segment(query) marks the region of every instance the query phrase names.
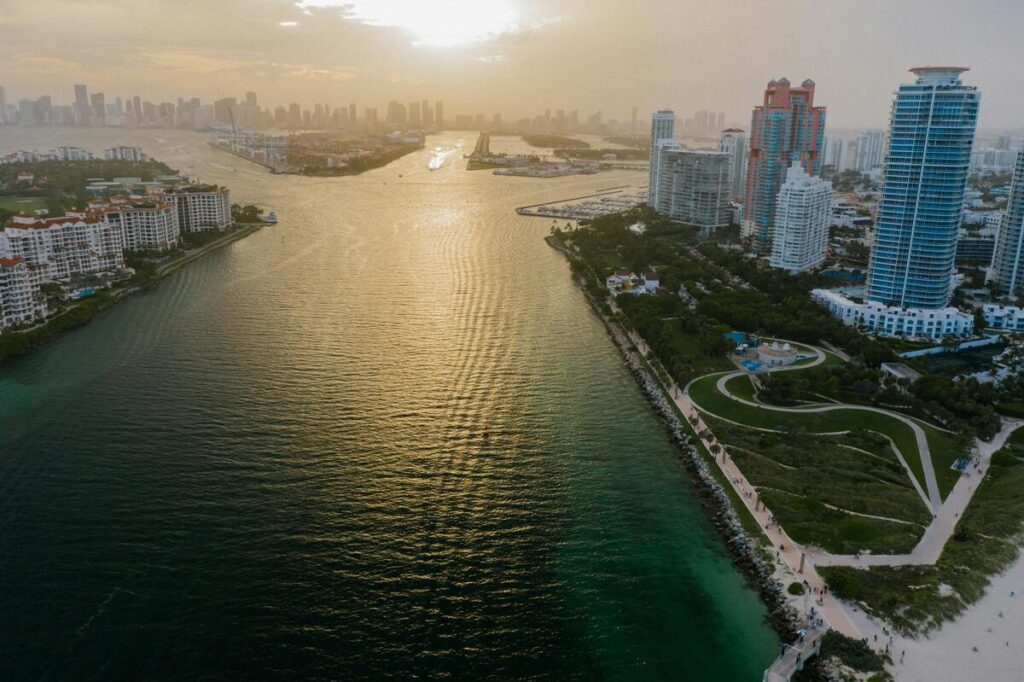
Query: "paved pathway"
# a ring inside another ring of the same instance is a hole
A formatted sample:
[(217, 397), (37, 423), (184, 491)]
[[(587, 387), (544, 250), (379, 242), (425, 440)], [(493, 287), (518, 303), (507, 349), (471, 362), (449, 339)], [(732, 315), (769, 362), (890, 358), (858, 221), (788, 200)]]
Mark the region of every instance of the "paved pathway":
[(871, 566), (924, 565), (933, 564), (938, 560), (945, 545), (954, 532), (956, 525), (988, 471), (992, 455), (1004, 446), (1011, 433), (1024, 425), (1024, 421), (1003, 418), (1003, 425), (999, 433), (989, 442), (981, 442), (977, 451), (976, 467), (961, 476), (919, 542), (909, 554), (893, 555), (835, 555), (824, 553), (808, 553), (817, 565)]
[[(943, 505), (932, 461), (926, 433), (916, 421), (903, 415), (880, 408), (868, 406), (858, 406), (845, 404), (797, 407), (779, 407), (748, 400), (735, 395), (726, 388), (726, 383), (735, 377), (748, 375), (743, 371), (735, 371), (724, 374), (717, 380), (716, 389), (725, 396), (744, 405), (784, 413), (820, 413), (841, 410), (854, 410), (878, 413), (900, 421), (910, 427), (914, 434), (928, 493), (929, 510), (935, 515)], [(806, 369), (819, 365), (825, 361), (826, 357), (824, 351), (811, 347), (817, 356), (811, 363), (766, 369), (765, 373), (773, 373)], [(690, 387), (698, 378), (690, 382), (684, 389), (688, 395)], [(699, 409), (715, 416), (712, 412), (705, 410), (698, 405)]]
[[(821, 632), (830, 628), (854, 639), (869, 638), (882, 630), (881, 626), (853, 605), (845, 604), (833, 596), (816, 570), (816, 566), (860, 566), (934, 564), (955, 530), (956, 525), (988, 470), (992, 455), (1002, 448), (1013, 431), (1024, 426), (1024, 421), (1004, 418), (1002, 430), (989, 442), (979, 444), (975, 468), (961, 476), (911, 553), (900, 555), (838, 555), (806, 549), (791, 539), (760, 500), (759, 495), (701, 418), (701, 411), (690, 399), (687, 391), (670, 382), (668, 386), (669, 396), (693, 426), (696, 433), (739, 498), (758, 524), (774, 550), (782, 576), (776, 576), (783, 584), (794, 581), (804, 582), (809, 590), (802, 599), (802, 615), (812, 623), (819, 618)], [(789, 679), (798, 665), (797, 652), (801, 662), (817, 649), (821, 639), (819, 635), (807, 637), (796, 649), (788, 648), (765, 674), (764, 679), (772, 682)], [(641, 354), (647, 355), (651, 350), (636, 332), (627, 332)], [(818, 356), (812, 363), (775, 370), (780, 371), (802, 369), (820, 364), (825, 359), (823, 351), (814, 349)], [(856, 407), (880, 412), (908, 421), (905, 417), (880, 409)], [(731, 398), (750, 403), (725, 392)], [(729, 376), (744, 374), (736, 371)]]

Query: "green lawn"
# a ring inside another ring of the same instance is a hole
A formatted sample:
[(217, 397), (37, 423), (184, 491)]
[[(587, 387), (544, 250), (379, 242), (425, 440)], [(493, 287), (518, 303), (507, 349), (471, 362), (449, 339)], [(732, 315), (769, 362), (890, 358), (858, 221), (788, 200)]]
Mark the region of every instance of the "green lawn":
[(954, 619), (984, 594), (991, 576), (1003, 570), (1017, 558), (1024, 514), (1024, 461), (1005, 449), (994, 455), (990, 469), (937, 563), (932, 566), (879, 567), (864, 569), (848, 567), (823, 567), (818, 570), (838, 596), (861, 603), (872, 613), (886, 619), (900, 630), (909, 633), (926, 632), (946, 621)]
[[(852, 553), (858, 551), (897, 553), (909, 551), (918, 542), (931, 515), (911, 484), (885, 439), (869, 433), (834, 436), (804, 436), (795, 442), (784, 435), (752, 430), (708, 417), (706, 423), (726, 447), (747, 478), (762, 494), (766, 503), (789, 534), (800, 543), (818, 546), (834, 553)], [(879, 520), (862, 515), (884, 517)]]
[[(817, 434), (847, 431), (875, 431), (891, 438), (903, 454), (922, 487), (926, 487), (921, 463), (913, 431), (908, 425), (894, 418), (874, 412), (854, 408), (834, 410), (822, 413), (783, 413), (763, 408), (747, 406), (717, 392), (716, 383), (721, 374), (702, 377), (691, 385), (690, 394), (695, 403), (715, 415), (756, 428)], [(930, 444), (935, 450), (934, 462), (941, 495), (947, 495), (958, 474), (948, 470), (948, 464), (955, 458), (952, 444), (948, 436), (922, 423)]]
[(45, 208), (46, 204), (44, 199), (37, 197), (0, 197), (0, 210), (9, 211), (14, 213), (18, 213), (22, 212), (31, 213), (36, 210)]
[(756, 392), (750, 377), (746, 375), (739, 375), (731, 379), (726, 382), (726, 388), (734, 395), (749, 401), (756, 401)]

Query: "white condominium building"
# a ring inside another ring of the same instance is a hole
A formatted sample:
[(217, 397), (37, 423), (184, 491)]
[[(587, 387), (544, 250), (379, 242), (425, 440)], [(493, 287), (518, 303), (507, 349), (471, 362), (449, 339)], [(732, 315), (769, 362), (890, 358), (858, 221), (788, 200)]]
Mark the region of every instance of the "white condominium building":
[(98, 203), (90, 205), (102, 214), (107, 223), (117, 226), (121, 233), (123, 246), (126, 251), (161, 251), (175, 248), (180, 240), (180, 229), (176, 203), (164, 201), (156, 201), (150, 198), (115, 196), (107, 203)]
[(110, 160), (116, 160), (142, 162), (149, 160), (149, 156), (145, 154), (140, 147), (130, 146), (117, 146), (106, 149), (104, 153), (105, 159)]
[(785, 181), (781, 188), (776, 201), (776, 210), (773, 231), (771, 262), (772, 267), (789, 270), (792, 274), (818, 267), (825, 259), (831, 218), (832, 184), (818, 177), (809, 175), (799, 162), (794, 162), (787, 172)]
[(95, 158), (94, 154), (90, 151), (81, 147), (69, 146), (61, 146), (52, 150), (57, 160), (64, 161), (78, 161), (91, 160)]
[(161, 198), (175, 204), (181, 232), (193, 232), (211, 229), (224, 229), (232, 223), (229, 191), (225, 188), (206, 185), (187, 185), (166, 190)]
[(812, 300), (828, 309), (831, 314), (847, 325), (857, 327), (881, 336), (900, 336), (908, 338), (918, 338), (937, 339), (967, 336), (973, 333), (975, 319), (973, 315), (951, 307), (933, 309), (890, 306), (874, 301), (858, 303), (832, 290), (816, 289), (811, 292)]
[(16, 216), (9, 221), (4, 230), (4, 256), (23, 259), (28, 267), (38, 269), (42, 281), (55, 281), (90, 273), (124, 268), (123, 245), (120, 229), (95, 215), (78, 214), (51, 218), (33, 218), (25, 216)]
[(729, 225), (732, 218), (732, 209), (730, 201), (730, 168), (733, 159), (728, 153), (688, 150), (673, 146), (662, 146), (659, 151), (659, 176), (657, 180), (657, 200), (651, 206), (660, 213), (676, 221), (705, 228), (715, 228)]
[(47, 314), (47, 306), (45, 298), (40, 291), (37, 273), (30, 269), (22, 258), (17, 257), (9, 258), (0, 256), (0, 329), (14, 325), (30, 323), (44, 318)]

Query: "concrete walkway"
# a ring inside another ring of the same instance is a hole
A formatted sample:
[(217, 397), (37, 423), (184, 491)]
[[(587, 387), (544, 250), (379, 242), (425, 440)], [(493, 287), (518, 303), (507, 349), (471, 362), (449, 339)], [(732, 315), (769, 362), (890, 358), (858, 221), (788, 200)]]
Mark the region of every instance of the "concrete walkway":
[[(678, 385), (670, 383), (667, 387), (670, 397), (684, 416), (689, 421), (708, 452), (715, 453), (715, 462), (746, 508), (754, 518), (775, 552), (777, 564), (784, 568), (787, 575), (780, 582), (806, 582), (809, 597), (813, 602), (801, 616), (811, 619), (820, 618), (830, 627), (854, 639), (860, 639), (863, 635), (851, 619), (842, 605), (826, 588), (824, 581), (816, 571), (803, 550), (775, 521), (774, 517), (761, 501), (754, 487), (748, 482), (743, 473), (726, 452), (724, 446), (715, 438), (686, 394)], [(627, 334), (640, 353), (646, 356), (650, 351), (645, 341), (634, 331)], [(815, 610), (814, 615), (809, 612), (811, 607)]]
[[(907, 425), (914, 434), (927, 489), (930, 511), (935, 515), (942, 506), (942, 500), (937, 481), (925, 432), (917, 422), (906, 416), (880, 408), (868, 406), (858, 406), (845, 404), (801, 407), (779, 407), (744, 399), (733, 394), (726, 387), (727, 381), (740, 376), (747, 376), (747, 372), (735, 371), (723, 375), (717, 380), (716, 389), (723, 395), (735, 401), (748, 406), (783, 413), (821, 413), (839, 410), (853, 410), (877, 413), (897, 420)], [(766, 369), (764, 373), (772, 373), (808, 369), (822, 364), (827, 359), (823, 350), (804, 345), (814, 351), (817, 357), (811, 363)], [(703, 376), (688, 383), (685, 390), (688, 396), (691, 385)], [(699, 409), (715, 416), (713, 412), (706, 410), (698, 405)], [(804, 346), (793, 342), (788, 342), (796, 346)]]
[(961, 476), (919, 542), (909, 554), (895, 555), (865, 555), (855, 556), (808, 552), (816, 565), (873, 566), (930, 565), (938, 560), (947, 542), (955, 531), (956, 526), (988, 471), (992, 455), (1003, 447), (1012, 432), (1024, 425), (1024, 421), (1004, 418), (1001, 430), (990, 442), (981, 442), (978, 448), (976, 466)]

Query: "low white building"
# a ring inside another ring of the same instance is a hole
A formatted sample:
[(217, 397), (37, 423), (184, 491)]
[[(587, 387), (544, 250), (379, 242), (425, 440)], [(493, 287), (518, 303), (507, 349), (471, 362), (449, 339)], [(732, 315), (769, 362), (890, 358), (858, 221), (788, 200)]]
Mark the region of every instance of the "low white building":
[(757, 349), (758, 360), (762, 364), (769, 367), (773, 367), (788, 366), (794, 364), (798, 358), (798, 352), (788, 343), (781, 343), (777, 342), (767, 343), (760, 344)]
[(986, 304), (982, 306), (982, 311), (987, 327), (997, 329), (1016, 331), (1024, 331), (1024, 307), (1012, 305)]
[(911, 338), (937, 339), (968, 336), (974, 332), (974, 316), (951, 306), (939, 309), (905, 308), (889, 306), (873, 301), (858, 303), (833, 290), (816, 289), (811, 292), (812, 300), (828, 309), (831, 314), (845, 324), (857, 327), (881, 336), (901, 336)]
[(38, 278), (35, 272), (29, 268), (23, 259), (19, 257), (8, 258), (0, 256), (0, 329), (21, 324), (27, 324), (44, 319), (48, 311), (45, 298), (40, 291)]
[(643, 295), (655, 293), (661, 284), (657, 274), (652, 271), (645, 272), (642, 276), (638, 276), (634, 273), (626, 270), (616, 270), (613, 274), (606, 278), (606, 287), (610, 294), (617, 296), (621, 294)]

